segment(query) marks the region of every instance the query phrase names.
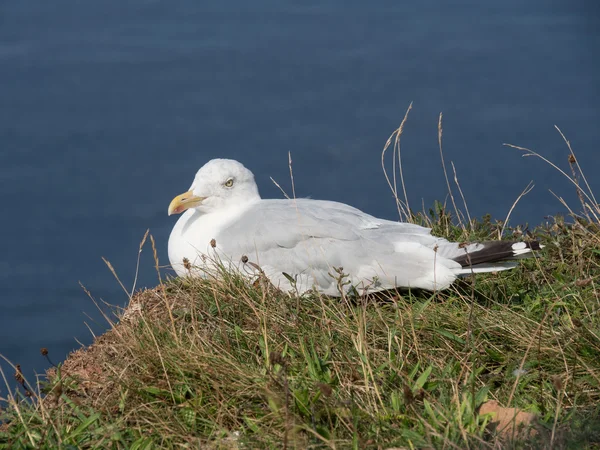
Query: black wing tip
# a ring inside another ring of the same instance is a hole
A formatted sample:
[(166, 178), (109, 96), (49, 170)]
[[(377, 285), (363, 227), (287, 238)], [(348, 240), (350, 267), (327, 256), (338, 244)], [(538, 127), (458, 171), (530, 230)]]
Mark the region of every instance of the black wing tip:
[(527, 241), (529, 242), (525, 242), (528, 248), (534, 251), (541, 250), (544, 246), (538, 241)]
[(481, 243), (484, 247), (480, 250), (470, 253), (465, 252), (465, 254), (455, 258), (454, 261), (459, 263), (463, 267), (467, 267), (485, 263), (491, 263), (520, 258), (528, 256), (533, 256), (533, 252), (543, 248), (539, 241), (490, 241)]

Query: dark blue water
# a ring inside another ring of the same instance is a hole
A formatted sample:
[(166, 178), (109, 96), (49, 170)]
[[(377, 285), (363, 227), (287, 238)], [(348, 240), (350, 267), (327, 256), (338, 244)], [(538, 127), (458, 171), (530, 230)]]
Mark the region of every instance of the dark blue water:
[[(109, 258), (128, 288), (132, 283), (139, 241), (148, 227), (155, 236), (161, 262), (167, 264), (166, 242), (175, 218), (165, 215), (170, 199), (188, 188), (196, 170), (211, 157), (239, 158), (255, 172), (263, 197), (281, 197), (269, 175), (289, 189), (287, 154), (292, 153), (297, 195), (345, 201), (371, 213), (393, 219), (397, 212), (380, 168), (380, 152), (389, 134), (399, 124), (411, 100), (414, 104), (402, 142), (409, 199), (415, 209), (445, 197), (446, 190), (437, 147), (437, 117), (444, 112), (444, 146), (447, 159), (455, 162), (471, 214), (503, 218), (520, 191), (533, 179), (537, 187), (516, 207), (514, 221), (540, 223), (545, 215), (562, 211), (548, 188), (575, 202), (572, 188), (547, 166), (501, 145), (505, 142), (531, 147), (566, 167), (567, 149), (552, 125), (559, 124), (572, 143), (595, 188), (600, 187), (596, 177), (600, 131), (600, 11), (596, 1), (505, 0), (501, 2), (462, 1), (382, 2), (238, 1), (223, 2), (105, 0), (101, 2), (31, 0), (0, 3), (0, 239), (0, 353), (23, 366), (25, 373), (41, 372), (47, 365), (38, 348), (47, 346), (54, 360), (61, 360), (72, 349), (93, 339), (87, 327), (100, 334), (107, 326), (77, 283), (82, 281), (98, 300), (124, 305), (126, 297), (100, 258)], [(157, 284), (148, 248), (142, 258), (139, 287)]]

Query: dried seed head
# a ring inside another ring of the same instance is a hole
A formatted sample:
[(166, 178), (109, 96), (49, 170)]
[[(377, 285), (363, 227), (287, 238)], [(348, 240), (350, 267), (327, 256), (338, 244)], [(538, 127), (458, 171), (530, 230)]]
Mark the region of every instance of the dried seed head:
[(188, 258), (184, 257), (182, 263), (183, 261), (183, 265), (186, 270), (190, 270), (191, 268), (191, 264)]
[(241, 258), (241, 262), (245, 264), (248, 262), (248, 257), (245, 255), (244, 254)]
[(44, 347), (40, 349), (40, 351), (41, 355), (45, 357), (50, 364), (55, 367), (57, 367), (48, 356), (49, 352), (47, 348)]
[(337, 274), (342, 275), (343, 275), (344, 268), (341, 266), (339, 267), (333, 267), (333, 269)]
[(405, 384), (403, 391), (405, 403), (408, 405), (414, 402), (414, 396), (410, 387), (406, 385)]
[(321, 382), (322, 383), (318, 383), (318, 387), (324, 397), (330, 397), (332, 394), (333, 390), (331, 386), (325, 383)]
[(278, 364), (282, 366), (286, 363), (285, 362), (283, 355), (279, 352), (272, 352), (270, 355), (270, 363), (273, 365)]
[(19, 383), (23, 385), (25, 380), (24, 381), (24, 377), (22, 373), (21, 366), (18, 364), (16, 364), (15, 369), (16, 370), (14, 376), (15, 380)]
[(462, 242), (458, 244), (458, 247), (461, 248), (465, 248), (468, 244), (467, 242)]
[(551, 380), (553, 385), (557, 391), (559, 391), (563, 390), (563, 383), (561, 377), (558, 375), (556, 375), (551, 378)]
[(217, 244), (216, 245), (216, 241), (213, 237), (213, 239), (211, 239), (210, 244), (212, 248), (215, 248)]
[(576, 159), (574, 155), (574, 154), (571, 153), (568, 158), (568, 162), (571, 164), (575, 164), (576, 163)]

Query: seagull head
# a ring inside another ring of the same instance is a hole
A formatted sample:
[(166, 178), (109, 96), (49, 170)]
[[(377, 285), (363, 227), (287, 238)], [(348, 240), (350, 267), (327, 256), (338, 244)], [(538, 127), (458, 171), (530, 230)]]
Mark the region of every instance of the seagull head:
[(237, 161), (226, 159), (212, 159), (199, 169), (189, 190), (173, 199), (170, 204), (168, 210), (169, 215), (181, 213), (186, 210), (193, 208), (202, 213), (207, 213), (232, 206), (243, 205), (261, 199), (252, 172)]

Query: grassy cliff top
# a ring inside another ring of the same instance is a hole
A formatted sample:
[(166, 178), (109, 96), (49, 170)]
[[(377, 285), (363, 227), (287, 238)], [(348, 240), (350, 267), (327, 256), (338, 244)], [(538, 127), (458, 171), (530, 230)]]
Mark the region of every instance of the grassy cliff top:
[[(291, 297), (260, 281), (251, 286), (238, 276), (225, 274), (215, 280), (169, 279), (153, 289), (136, 293), (125, 310), (117, 311), (118, 322), (91, 346), (74, 352), (62, 365), (48, 372), (48, 382), (39, 390), (18, 377), (8, 382), (10, 388), (0, 430), (0, 448), (104, 448), (125, 449), (176, 448), (506, 448), (509, 444), (521, 448), (600, 446), (600, 302), (598, 289), (600, 254), (598, 227), (578, 218), (568, 225), (559, 217), (529, 232), (509, 229), (510, 238), (538, 239), (547, 247), (534, 258), (525, 260), (514, 270), (463, 279), (445, 292), (390, 292), (367, 298)], [(501, 225), (485, 218), (464, 229), (453, 225), (448, 214), (439, 211), (427, 220), (436, 233), (459, 241), (496, 238)]]

